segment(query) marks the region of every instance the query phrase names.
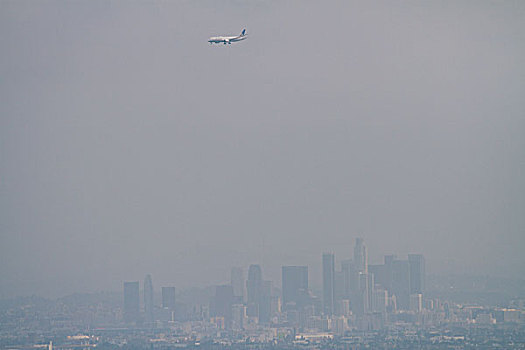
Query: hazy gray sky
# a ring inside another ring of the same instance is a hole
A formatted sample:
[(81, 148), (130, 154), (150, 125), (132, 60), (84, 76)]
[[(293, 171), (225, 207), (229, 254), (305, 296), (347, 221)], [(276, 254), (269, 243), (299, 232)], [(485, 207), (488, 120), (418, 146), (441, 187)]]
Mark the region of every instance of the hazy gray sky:
[[(308, 264), (313, 282), (320, 280), (321, 252), (333, 250), (338, 260), (350, 258), (355, 237), (364, 236), (372, 263), (380, 262), (383, 254), (424, 253), (429, 272), (465, 272), (525, 276), (525, 1), (110, 1), (0, 1), (0, 297), (21, 294), (61, 295), (77, 291), (120, 290), (122, 280), (142, 280), (150, 272), (156, 287), (168, 283), (180, 287), (228, 282), (230, 266), (262, 263), (264, 276), (280, 284), (281, 264)], [(209, 46), (208, 36), (239, 33), (245, 27), (250, 39), (237, 44)]]

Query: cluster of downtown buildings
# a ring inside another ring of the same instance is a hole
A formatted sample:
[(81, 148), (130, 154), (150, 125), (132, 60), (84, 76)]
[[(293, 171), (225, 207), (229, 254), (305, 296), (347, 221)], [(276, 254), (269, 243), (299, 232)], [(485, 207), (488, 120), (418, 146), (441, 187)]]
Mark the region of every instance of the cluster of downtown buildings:
[[(272, 281), (264, 280), (261, 265), (250, 265), (246, 279), (243, 268), (232, 267), (230, 284), (216, 286), (207, 306), (202, 304), (193, 314), (192, 319), (206, 320), (223, 330), (248, 330), (263, 326), (276, 327), (282, 326), (294, 329), (304, 329), (341, 334), (352, 328), (367, 330), (382, 328), (390, 315), (400, 314), (419, 315), (424, 308), (431, 310), (440, 306), (438, 301), (424, 299), (425, 281), (425, 258), (419, 254), (410, 254), (406, 260), (397, 259), (394, 255), (384, 257), (384, 265), (369, 265), (367, 249), (362, 238), (356, 238), (353, 259), (341, 261), (337, 267), (334, 253), (323, 253), (322, 258), (322, 295), (315, 295), (310, 288), (308, 266), (282, 266), (282, 290), (274, 289)], [(154, 306), (154, 292), (151, 276), (147, 275), (143, 285), (143, 313), (140, 307), (140, 282), (124, 282), (123, 320), (128, 324), (153, 327), (160, 322), (176, 322), (177, 307), (175, 287), (162, 287), (162, 304), (160, 308)]]
[[(237, 267), (231, 268), (231, 283), (211, 287), (176, 290), (174, 286), (163, 286), (160, 291), (155, 289), (151, 276), (147, 275), (143, 282), (124, 282), (123, 298), (121, 292), (79, 293), (52, 300), (35, 297), (15, 299), (9, 302), (0, 303), (0, 349), (25, 350), (40, 348), (52, 350), (86, 349), (111, 350), (170, 350), (178, 348), (199, 349), (281, 349), (444, 348), (494, 348), (525, 349), (525, 281), (516, 289), (510, 288), (511, 282), (504, 289), (486, 279), (483, 284), (475, 278), (471, 284), (465, 276), (451, 283), (429, 278), (432, 283), (426, 286), (425, 261), (423, 255), (411, 254), (405, 259), (385, 255), (383, 265), (369, 265), (367, 249), (363, 240), (358, 238), (355, 243), (352, 260), (337, 261), (333, 253), (325, 253), (320, 256), (322, 283), (312, 287), (308, 266), (282, 266), (280, 289), (264, 278), (261, 266), (251, 264), (247, 270)], [(490, 302), (488, 296), (506, 295), (497, 302)], [(471, 287), (458, 288), (461, 282)], [(456, 288), (458, 293), (449, 294)]]

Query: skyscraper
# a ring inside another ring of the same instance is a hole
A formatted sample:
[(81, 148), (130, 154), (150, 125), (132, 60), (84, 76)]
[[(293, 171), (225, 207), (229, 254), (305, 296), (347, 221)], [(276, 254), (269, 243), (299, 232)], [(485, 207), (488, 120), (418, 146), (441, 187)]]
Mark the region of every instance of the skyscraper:
[(409, 254), (408, 259), (410, 267), (410, 294), (423, 294), (425, 287), (425, 260), (422, 254)]
[(139, 282), (124, 282), (124, 321), (128, 323), (137, 322), (139, 321), (140, 300), (139, 293)]
[(370, 311), (374, 308), (373, 307), (374, 299), (373, 301), (375, 290), (375, 278), (374, 274), (369, 272), (368, 275), (368, 311)]
[(363, 272), (359, 272), (359, 293), (355, 299), (353, 300), (357, 306), (355, 311), (359, 315), (363, 315), (369, 312), (369, 275)]
[(299, 306), (300, 292), (302, 290), (308, 290), (308, 266), (282, 266), (282, 293), (283, 297), (282, 301), (285, 308), (287, 308), (287, 304), (291, 303), (295, 303), (296, 306)]
[(398, 309), (407, 310), (409, 309), (410, 297), (410, 268), (408, 260), (392, 260), (392, 283), (391, 294), (396, 295), (397, 307)]
[(222, 285), (216, 287), (215, 295), (214, 299), (213, 312), (214, 316), (224, 317), (225, 325), (226, 328), (230, 328), (232, 319), (232, 307), (234, 299), (233, 290), (232, 285)]
[(388, 272), (387, 265), (382, 264), (380, 265), (368, 265), (368, 270), (369, 274), (373, 274), (374, 275), (375, 283), (383, 287), (384, 289), (388, 288), (389, 284)]
[(359, 272), (362, 272), (367, 273), (368, 271), (368, 259), (366, 246), (364, 244), (364, 240), (361, 238), (356, 238), (354, 250), (354, 263)]
[(153, 289), (153, 285), (151, 275), (147, 274), (145, 278), (144, 283), (144, 303), (145, 319), (146, 323), (150, 324), (154, 322), (154, 310)]
[(233, 288), (233, 293), (237, 300), (241, 303), (244, 301), (245, 291), (245, 286), (244, 273), (242, 268), (240, 267), (232, 267), (231, 272), (231, 284)]
[(271, 281), (262, 281), (261, 289), (259, 299), (259, 323), (266, 323), (270, 322), (271, 316), (271, 297), (272, 285)]
[(162, 287), (162, 307), (170, 310), (174, 310), (175, 308), (176, 296), (176, 292), (175, 287)]
[(342, 271), (335, 271), (334, 278), (334, 303), (336, 303), (340, 300), (345, 298), (345, 280), (344, 271), (340, 270)]
[(397, 259), (395, 255), (387, 255), (385, 256), (384, 257), (384, 272), (382, 276), (381, 277), (381, 282), (380, 282), (387, 291), (391, 294), (392, 294), (392, 289), (393, 267), (393, 262)]
[(323, 311), (325, 315), (333, 315), (334, 311), (335, 287), (335, 257), (333, 253), (323, 253), (322, 257), (323, 275)]
[(387, 308), (388, 302), (388, 293), (385, 289), (381, 288), (379, 288), (374, 290), (373, 296), (372, 311), (374, 312), (385, 313)]
[(244, 327), (247, 321), (246, 306), (243, 304), (235, 304), (233, 305), (232, 306), (232, 329), (235, 330), (242, 330)]
[(359, 272), (356, 267), (352, 260), (344, 260), (341, 264), (343, 274), (344, 284), (344, 290), (345, 298), (351, 299), (354, 294), (359, 290)]
[(259, 305), (261, 297), (262, 286), (263, 282), (262, 277), (262, 271), (260, 266), (252, 264), (249, 268), (248, 273), (248, 279), (246, 283), (247, 291), (247, 312), (248, 316), (259, 316)]

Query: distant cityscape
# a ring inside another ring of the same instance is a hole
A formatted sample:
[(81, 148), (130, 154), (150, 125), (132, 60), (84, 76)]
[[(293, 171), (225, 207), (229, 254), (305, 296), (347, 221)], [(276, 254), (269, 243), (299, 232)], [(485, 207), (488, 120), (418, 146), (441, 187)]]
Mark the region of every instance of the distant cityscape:
[(470, 302), (459, 302), (447, 292), (448, 285), (440, 291), (435, 286), (428, 292), (425, 259), (422, 254), (409, 254), (405, 260), (390, 254), (384, 257), (384, 264), (368, 265), (368, 251), (363, 238), (356, 238), (352, 258), (337, 262), (334, 253), (326, 252), (321, 254), (322, 288), (316, 294), (310, 286), (308, 266), (282, 266), (281, 290), (271, 280), (264, 280), (262, 266), (253, 263), (247, 269), (233, 266), (229, 283), (208, 288), (178, 291), (175, 286), (162, 286), (156, 291), (151, 274), (145, 277), (141, 287), (139, 280), (123, 282), (123, 294), (110, 293), (75, 295), (54, 302), (36, 297), (6, 301), (1, 305), (0, 324), (0, 347), (6, 349), (76, 349), (80, 348), (137, 349), (211, 348), (216, 349), (245, 348), (275, 349), (312, 348), (354, 349), (367, 348), (525, 348), (525, 299), (523, 283), (518, 281), (515, 294), (506, 295), (506, 302), (491, 302), (494, 292), (481, 295), (488, 285), (475, 285), (465, 296)]
[[(201, 306), (198, 318), (211, 320), (220, 329), (242, 330), (261, 324), (280, 324), (295, 328), (306, 328), (321, 331), (332, 331), (341, 334), (351, 325), (366, 329), (381, 329), (386, 320), (384, 315), (395, 314), (400, 311), (418, 314), (424, 309), (433, 310), (442, 308), (438, 300), (423, 299), (425, 284), (425, 258), (419, 254), (409, 254), (407, 260), (397, 259), (394, 255), (386, 256), (383, 265), (369, 265), (367, 248), (362, 238), (356, 238), (353, 260), (343, 260), (337, 269), (334, 253), (322, 253), (322, 292), (320, 296), (314, 294), (309, 287), (309, 277), (308, 266), (282, 266), (282, 291), (278, 291), (274, 286), (273, 281), (264, 280), (261, 265), (249, 265), (247, 279), (243, 268), (234, 266), (231, 270), (231, 280), (229, 284), (215, 286), (215, 294), (211, 297), (209, 305)], [(140, 286), (138, 281), (124, 283), (123, 298), (123, 319), (128, 324), (154, 327), (157, 321), (175, 321), (176, 310), (175, 287), (162, 287), (162, 304), (159, 310), (155, 312), (153, 283), (151, 276), (147, 275), (143, 284), (143, 313), (140, 312)]]

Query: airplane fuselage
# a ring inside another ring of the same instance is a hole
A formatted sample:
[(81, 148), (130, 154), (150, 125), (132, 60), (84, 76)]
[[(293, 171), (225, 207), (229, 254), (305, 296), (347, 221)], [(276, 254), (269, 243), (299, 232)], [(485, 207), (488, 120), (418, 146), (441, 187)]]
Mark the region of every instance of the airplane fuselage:
[(248, 37), (247, 36), (244, 29), (243, 31), (240, 35), (236, 36), (226, 36), (210, 37), (208, 41), (211, 44), (217, 43), (230, 44), (233, 42), (236, 42), (241, 41), (246, 39)]

